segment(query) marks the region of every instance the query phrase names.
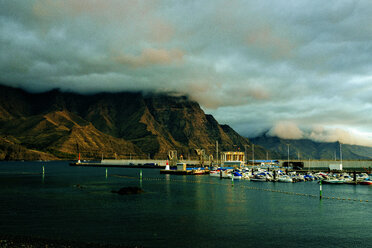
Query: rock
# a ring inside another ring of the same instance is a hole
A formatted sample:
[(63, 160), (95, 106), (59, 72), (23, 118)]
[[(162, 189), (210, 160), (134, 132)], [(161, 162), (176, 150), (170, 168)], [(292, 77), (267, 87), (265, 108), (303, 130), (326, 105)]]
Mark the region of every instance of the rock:
[(117, 191), (113, 190), (110, 192), (115, 193), (122, 195), (135, 194), (140, 194), (145, 192), (140, 188), (138, 187), (124, 187), (122, 188)]
[(85, 187), (79, 184), (75, 184), (77, 185), (75, 185), (73, 186), (80, 189), (84, 189)]

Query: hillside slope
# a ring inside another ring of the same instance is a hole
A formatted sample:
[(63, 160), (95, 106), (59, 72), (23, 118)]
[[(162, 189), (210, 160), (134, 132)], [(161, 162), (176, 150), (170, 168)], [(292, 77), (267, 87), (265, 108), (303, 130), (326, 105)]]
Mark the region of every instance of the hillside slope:
[[(264, 135), (258, 137), (254, 138), (250, 138), (250, 141), (263, 147), (273, 153), (277, 154), (278, 159), (288, 159), (288, 144), (289, 146), (289, 155), (290, 159), (323, 159), (340, 160), (340, 142), (317, 142), (307, 139), (291, 140), (293, 139), (282, 139), (278, 137), (275, 137)], [(372, 147), (367, 147), (354, 145), (342, 144), (342, 155), (343, 159), (355, 160), (362, 159), (372, 159)]]
[[(148, 94), (128, 92), (116, 93), (102, 93), (90, 95), (84, 95), (56, 90), (42, 93), (29, 93), (23, 90), (4, 86), (0, 86), (0, 134), (2, 138), (7, 140), (9, 146), (15, 146), (25, 148), (15, 156), (7, 155), (6, 149), (1, 150), (4, 159), (26, 159), (26, 150), (37, 151), (51, 159), (56, 158), (75, 159), (79, 151), (86, 159), (97, 159), (102, 157), (119, 158), (166, 158), (169, 150), (175, 150), (186, 158), (197, 158), (196, 149), (204, 149), (206, 154), (215, 154), (217, 140), (221, 151), (241, 150), (250, 145), (249, 140), (241, 136), (229, 127), (220, 125), (213, 117), (204, 113), (197, 102), (191, 101), (186, 97), (179, 97), (160, 94)], [(257, 149), (258, 152), (264, 153), (264, 149)], [(41, 155), (34, 159), (43, 159)]]

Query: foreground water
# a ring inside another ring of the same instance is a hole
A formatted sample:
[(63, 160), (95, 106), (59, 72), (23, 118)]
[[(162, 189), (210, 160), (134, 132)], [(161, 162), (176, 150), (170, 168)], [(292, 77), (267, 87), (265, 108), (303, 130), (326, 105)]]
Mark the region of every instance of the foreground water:
[[(155, 169), (142, 169), (143, 179), (139, 179), (140, 169), (108, 168), (106, 178), (106, 168), (82, 167), (70, 167), (67, 162), (1, 162), (0, 167), (0, 233), (5, 234), (77, 241), (118, 244), (149, 247), (283, 247), (363, 247), (372, 246), (372, 187), (359, 185), (323, 185), (323, 196), (331, 199), (320, 199), (309, 195), (319, 195), (319, 183), (309, 182), (292, 184), (278, 183), (265, 183), (244, 181), (236, 182), (232, 185), (231, 181), (207, 176), (184, 176), (162, 175)], [(110, 192), (127, 186), (141, 186), (146, 193), (138, 195), (118, 195)], [(43, 175), (43, 165), (46, 171)]]

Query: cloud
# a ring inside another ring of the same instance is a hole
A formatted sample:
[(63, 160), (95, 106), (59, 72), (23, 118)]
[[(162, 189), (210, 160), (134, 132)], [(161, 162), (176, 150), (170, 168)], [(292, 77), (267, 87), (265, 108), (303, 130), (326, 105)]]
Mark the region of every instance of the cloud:
[(372, 142), (367, 133), (367, 135), (354, 130), (348, 130), (340, 128), (327, 128), (321, 127), (317, 126), (319, 127), (314, 127), (310, 132), (307, 138), (317, 141), (322, 142), (335, 142), (337, 141), (341, 143), (354, 145), (371, 146), (372, 146)]
[(276, 124), (267, 134), (271, 136), (276, 136), (285, 139), (302, 139), (303, 137), (303, 133), (298, 127), (295, 123), (289, 122), (280, 122)]
[(308, 139), (319, 142), (339, 142), (345, 144), (355, 145), (370, 146), (372, 147), (372, 141), (369, 134), (362, 133), (352, 129), (348, 129), (347, 127), (341, 128), (326, 127), (319, 125), (310, 126), (304, 127), (300, 127), (296, 124), (292, 122), (280, 122), (271, 128), (266, 134), (270, 136), (274, 136), (285, 139)]
[(57, 87), (62, 89), (90, 93), (101, 91), (131, 91), (180, 92), (199, 102), (205, 111), (214, 115), (219, 122), (229, 124), (243, 135), (255, 136), (267, 129), (285, 135), (286, 131), (282, 123), (295, 123), (299, 131), (293, 125), (289, 137), (309, 136), (308, 126), (323, 126), (327, 131), (313, 133), (312, 138), (331, 140), (343, 136), (336, 129), (360, 131), (354, 141), (344, 133), (345, 140), (351, 142), (370, 138), (372, 118), (369, 114), (372, 110), (372, 87), (370, 50), (372, 46), (371, 12), (372, 4), (367, 1), (285, 1), (250, 1), (236, 0), (196, 1), (84, 0), (79, 1), (69, 0), (0, 1), (0, 82), (7, 85), (22, 87), (34, 91), (44, 91)]
[(244, 83), (230, 86), (226, 89), (226, 84), (219, 82), (214, 82), (206, 80), (199, 80), (197, 81), (193, 81), (187, 84), (184, 90), (185, 93), (190, 95), (191, 99), (196, 101), (206, 108), (211, 109), (217, 109), (222, 106), (240, 106), (248, 103), (254, 101), (263, 101), (268, 99), (270, 95), (269, 91), (259, 85), (252, 83)]
[(160, 64), (169, 64), (175, 62), (180, 62), (185, 54), (181, 51), (176, 49), (168, 51), (167, 50), (159, 49), (148, 48), (143, 50), (141, 54), (139, 56), (127, 55), (120, 55), (114, 58), (116, 62), (118, 62), (122, 64), (131, 66), (135, 67), (148, 66)]

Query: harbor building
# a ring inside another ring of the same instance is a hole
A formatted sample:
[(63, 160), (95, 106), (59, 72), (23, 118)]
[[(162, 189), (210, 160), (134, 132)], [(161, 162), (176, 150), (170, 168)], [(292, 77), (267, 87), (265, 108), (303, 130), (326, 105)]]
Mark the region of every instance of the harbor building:
[(245, 153), (243, 152), (236, 152), (228, 151), (222, 153), (222, 163), (224, 167), (241, 167), (245, 162)]

